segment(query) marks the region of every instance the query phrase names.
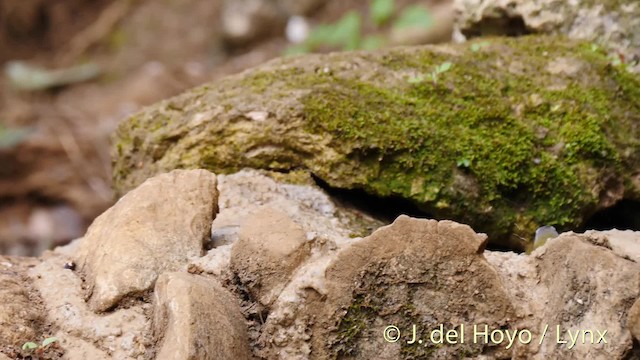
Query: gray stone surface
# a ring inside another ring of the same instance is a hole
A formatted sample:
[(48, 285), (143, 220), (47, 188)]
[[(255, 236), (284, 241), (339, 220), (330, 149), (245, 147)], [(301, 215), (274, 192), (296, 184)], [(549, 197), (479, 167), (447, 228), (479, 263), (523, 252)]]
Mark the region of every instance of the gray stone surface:
[(552, 0), (455, 0), (454, 5), (457, 12), (457, 29), (467, 36), (492, 35), (510, 35), (528, 33), (544, 33), (563, 34), (574, 39), (589, 40), (610, 50), (614, 56), (621, 53), (634, 71), (639, 73), (640, 41), (640, 4), (634, 0), (606, 0), (602, 1), (584, 0), (561, 1)]

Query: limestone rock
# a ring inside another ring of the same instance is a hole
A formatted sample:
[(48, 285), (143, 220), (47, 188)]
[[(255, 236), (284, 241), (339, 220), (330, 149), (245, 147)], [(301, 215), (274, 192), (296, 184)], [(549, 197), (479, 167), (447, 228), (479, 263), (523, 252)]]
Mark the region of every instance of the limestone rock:
[(636, 340), (640, 342), (640, 299), (639, 297), (629, 311), (627, 321), (627, 326), (629, 330)]
[[(573, 359), (620, 360), (637, 358), (640, 354), (637, 337), (640, 266), (637, 261), (640, 233), (627, 231), (588, 232), (584, 234), (564, 233), (528, 255), (483, 250), (488, 238), (458, 223), (403, 217), (363, 238), (351, 238), (352, 232), (363, 226), (315, 186), (284, 184), (250, 169), (236, 174), (217, 176), (221, 212), (212, 225), (213, 230), (227, 229), (229, 243), (214, 245), (204, 257), (193, 256), (179, 268), (200, 273), (164, 272), (156, 282), (151, 300), (125, 302), (106, 313), (95, 313), (84, 300), (84, 271), (65, 269), (64, 264), (86, 250), (82, 239), (43, 255), (40, 259), (0, 258), (0, 298), (12, 315), (19, 312), (20, 318), (4, 316), (0, 305), (0, 352), (14, 359), (21, 342), (55, 336), (65, 359), (78, 359), (214, 358), (321, 359), (332, 357), (366, 359), (464, 358), (481, 360), (514, 359)], [(473, 324), (491, 329), (531, 331), (532, 339), (530, 344), (487, 344), (482, 341), (434, 345), (428, 335), (442, 323), (444, 331), (464, 327), (465, 337), (473, 336)], [(266, 302), (259, 299), (264, 288), (255, 288), (257, 296), (246, 296), (254, 279), (232, 272), (232, 248), (246, 258), (249, 246), (242, 245), (292, 244), (279, 253), (267, 247), (270, 258), (255, 250), (255, 257), (273, 269), (274, 259), (286, 260), (270, 276), (260, 262), (248, 262), (264, 282), (272, 288)], [(594, 344), (578, 344), (569, 351), (568, 344), (558, 343), (556, 325), (561, 327), (561, 341), (570, 340), (567, 331), (581, 331), (589, 342), (593, 334)], [(396, 342), (384, 341), (383, 329), (395, 325), (401, 336)], [(423, 344), (410, 344), (414, 324)], [(537, 344), (546, 325), (550, 325), (541, 346)], [(7, 338), (22, 326), (26, 327), (19, 337)], [(604, 329), (607, 344), (596, 343)], [(300, 259), (282, 254), (301, 254), (309, 251)], [(205, 186), (199, 198), (212, 191)], [(379, 222), (360, 219), (369, 226)], [(267, 238), (288, 240), (281, 244)], [(261, 232), (267, 239), (256, 239)]]
[[(321, 247), (350, 242), (354, 238), (366, 236), (385, 223), (357, 210), (334, 203), (329, 196), (318, 187), (313, 185), (283, 183), (255, 170), (244, 170), (234, 174), (217, 176), (220, 194), (219, 201), (220, 212), (212, 224), (212, 249), (205, 256), (191, 260), (189, 267), (217, 276), (230, 272), (231, 249), (240, 237), (240, 230), (256, 229), (255, 218), (261, 224), (257, 226), (266, 226), (265, 222), (260, 219), (260, 215), (266, 211), (280, 213), (284, 221), (293, 225), (290, 229), (299, 234), (299, 229), (303, 230), (305, 239), (311, 247), (311, 252), (318, 252)], [(299, 235), (282, 232), (291, 238)], [(265, 233), (264, 237), (270, 237), (269, 233)], [(250, 277), (250, 272), (243, 272)], [(252, 254), (258, 257), (262, 254)]]
[(154, 332), (158, 340), (156, 359), (194, 360), (199, 359), (251, 359), (244, 319), (235, 298), (231, 294), (215, 281), (199, 276), (182, 273), (171, 272), (162, 274), (158, 279), (154, 293)]
[[(233, 173), (247, 167), (283, 173), (307, 171), (332, 187), (344, 189), (360, 189), (379, 197), (398, 197), (408, 200), (434, 218), (454, 220), (472, 226), (476, 231), (486, 233), (494, 243), (523, 249), (523, 239), (530, 239), (538, 226), (553, 223), (560, 232), (580, 226), (592, 214), (623, 199), (640, 199), (640, 183), (630, 180), (640, 169), (638, 113), (636, 101), (640, 78), (612, 65), (606, 55), (587, 44), (556, 37), (534, 36), (515, 39), (494, 39), (475, 50), (468, 44), (385, 49), (375, 52), (354, 52), (284, 58), (198, 88), (148, 108), (119, 124), (114, 149), (114, 185), (120, 193), (128, 190), (153, 175), (177, 168), (205, 168), (218, 173)], [(445, 63), (452, 63), (450, 69), (431, 78), (435, 68)]]
[[(559, 346), (553, 341), (543, 342), (540, 351), (547, 358), (554, 356), (564, 358), (576, 357), (586, 359), (620, 359), (633, 347), (632, 338), (624, 325), (624, 316), (619, 315), (629, 311), (629, 306), (640, 297), (640, 264), (621, 258), (608, 248), (591, 244), (582, 236), (569, 233), (550, 241), (544, 251), (535, 253), (540, 285), (531, 293), (545, 296), (545, 308), (534, 316), (540, 321), (539, 330), (548, 324), (551, 328), (548, 334), (550, 339), (560, 338), (569, 340), (569, 331), (578, 332), (581, 336), (586, 330), (591, 331), (593, 335), (587, 334), (585, 344), (581, 340), (571, 349), (568, 344)], [(605, 330), (607, 344), (598, 341)]]
[(575, 39), (589, 40), (625, 55), (626, 60), (636, 71), (640, 71), (638, 60), (640, 56), (640, 34), (637, 30), (640, 26), (640, 4), (634, 0), (615, 1), (611, 0), (602, 1), (580, 0), (566, 1), (544, 0), (455, 0), (454, 3), (458, 13), (457, 20), (457, 29), (467, 36), (490, 35), (518, 35), (528, 33), (549, 33), (564, 34)]
[[(307, 333), (311, 335), (308, 347), (313, 349), (311, 358), (317, 359), (338, 357), (361, 358), (405, 358), (409, 352), (418, 357), (430, 356), (435, 359), (446, 359), (459, 356), (483, 353), (499, 354), (503, 350), (493, 349), (481, 344), (474, 344), (470, 337), (465, 338), (467, 344), (447, 346), (407, 344), (411, 339), (412, 324), (416, 324), (421, 337), (444, 323), (445, 331), (481, 323), (493, 328), (508, 327), (515, 316), (510, 299), (497, 273), (481, 255), (486, 243), (486, 236), (476, 234), (467, 226), (445, 221), (417, 219), (401, 216), (391, 225), (381, 228), (368, 237), (343, 247), (325, 267), (325, 271), (317, 270), (324, 283), (324, 293), (309, 292), (301, 296), (300, 305), (286, 304), (286, 298), (275, 305), (265, 327), (262, 340), (273, 338), (281, 341), (268, 343), (270, 351), (265, 356), (269, 358), (284, 358), (304, 355), (304, 348), (285, 338), (283, 329), (307, 326)], [(398, 326), (402, 338), (388, 343), (382, 336), (386, 326)], [(288, 313), (288, 321), (283, 321), (282, 313)]]
[[(499, 273), (509, 292), (520, 319), (518, 328), (530, 330), (535, 340), (543, 337), (542, 344), (532, 342), (528, 345), (516, 344), (514, 352), (523, 358), (538, 360), (551, 358), (566, 359), (580, 358), (589, 359), (622, 359), (629, 354), (638, 354), (640, 350), (634, 347), (629, 331), (632, 326), (633, 311), (629, 308), (640, 296), (640, 265), (629, 259), (629, 254), (619, 253), (625, 249), (612, 251), (607, 243), (594, 241), (597, 231), (587, 235), (565, 233), (533, 252), (530, 256), (496, 252), (485, 252), (485, 256)], [(580, 336), (579, 342), (570, 348), (569, 331)], [(608, 232), (607, 238), (616, 238), (620, 232)], [(600, 336), (606, 329), (605, 343), (599, 342)], [(581, 342), (584, 333), (586, 343)], [(598, 233), (598, 238), (605, 237)], [(547, 331), (543, 338), (545, 327)]]
[(176, 170), (151, 179), (126, 195), (93, 222), (82, 241), (75, 257), (81, 270), (84, 274), (89, 293), (89, 301), (93, 311), (104, 311), (114, 306), (123, 298), (130, 295), (139, 295), (152, 288), (157, 276), (164, 271), (175, 270), (186, 263), (189, 258), (203, 255), (203, 243), (209, 239), (211, 223), (217, 211), (216, 175), (204, 170)]
[(255, 212), (240, 230), (239, 239), (234, 244), (231, 250), (231, 269), (263, 305), (269, 305), (280, 293), (290, 278), (292, 273), (309, 255), (309, 247), (304, 245), (307, 241), (307, 236), (304, 230), (285, 214), (272, 208), (267, 207)]
[(150, 304), (142, 302), (130, 303), (127, 308), (123, 308), (107, 313), (94, 313), (85, 300), (82, 278), (77, 270), (65, 269), (64, 264), (71, 261), (82, 240), (77, 240), (69, 245), (44, 254), (40, 263), (26, 272), (36, 290), (41, 294), (46, 312), (46, 327), (57, 331), (53, 335), (59, 339), (58, 345), (64, 349), (64, 358), (71, 360), (93, 359), (98, 360), (121, 359), (138, 359), (143, 357), (147, 349), (153, 346), (149, 332), (150, 324), (148, 317)]

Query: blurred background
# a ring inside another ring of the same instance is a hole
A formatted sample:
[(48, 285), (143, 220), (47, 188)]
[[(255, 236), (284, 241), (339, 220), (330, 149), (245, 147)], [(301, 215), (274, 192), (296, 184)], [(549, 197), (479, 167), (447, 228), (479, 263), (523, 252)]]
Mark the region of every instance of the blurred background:
[(110, 136), (121, 119), (145, 106), (179, 93), (188, 88), (257, 65), (275, 57), (314, 52), (378, 48), (386, 46), (447, 42), (463, 36), (453, 32), (454, 9), (451, 0), (60, 0), (0, 0), (0, 181), (0, 254), (34, 255), (83, 235), (91, 221), (115, 202), (110, 183)]

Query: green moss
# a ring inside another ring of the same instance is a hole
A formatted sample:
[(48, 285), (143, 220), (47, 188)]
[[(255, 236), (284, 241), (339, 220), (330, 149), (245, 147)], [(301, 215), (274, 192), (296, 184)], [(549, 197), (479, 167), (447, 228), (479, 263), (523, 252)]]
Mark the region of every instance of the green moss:
[[(562, 230), (576, 228), (598, 205), (603, 184), (609, 177), (623, 177), (631, 189), (628, 176), (639, 164), (640, 78), (612, 65), (606, 53), (588, 43), (578, 43), (557, 37), (526, 37), (515, 39), (482, 39), (483, 45), (475, 50), (468, 44), (438, 48), (391, 49), (380, 53), (347, 53), (286, 59), (223, 81), (162, 103), (155, 111), (132, 117), (120, 131), (116, 151), (121, 163), (116, 166), (116, 182), (141, 182), (145, 175), (135, 176), (137, 163), (163, 163), (152, 171), (181, 167), (201, 167), (225, 174), (249, 167), (284, 173), (302, 170), (312, 172), (334, 187), (359, 188), (378, 196), (398, 196), (410, 200), (434, 217), (465, 222), (499, 242), (530, 238), (538, 225), (551, 224)], [(183, 129), (182, 117), (221, 112), (224, 126), (206, 123), (193, 139), (194, 129)], [(270, 128), (252, 123), (241, 114), (255, 109), (267, 111), (276, 118)], [(453, 66), (438, 76), (437, 82), (425, 76), (423, 82), (408, 81), (420, 74), (426, 75), (447, 61)], [(244, 156), (250, 150), (263, 146), (275, 146), (279, 150), (259, 156)]]
[[(443, 60), (454, 62), (451, 71), (441, 74), (438, 84), (426, 80), (419, 84), (391, 87), (358, 80), (333, 79), (330, 87), (322, 87), (304, 99), (308, 130), (314, 133), (331, 133), (334, 139), (332, 145), (348, 155), (359, 173), (366, 178), (362, 183), (363, 189), (383, 196), (394, 195), (412, 199), (426, 211), (459, 220), (477, 219), (488, 206), (496, 210), (494, 219), (476, 230), (499, 236), (512, 231), (507, 225), (517, 218), (518, 208), (526, 208), (525, 213), (537, 224), (551, 223), (564, 228), (576, 226), (585, 208), (594, 207), (598, 199), (585, 184), (578, 169), (582, 165), (615, 171), (621, 168), (616, 146), (607, 132), (608, 122), (620, 120), (617, 115), (634, 110), (627, 107), (614, 109), (621, 103), (609, 89), (582, 84), (579, 77), (562, 76), (557, 89), (547, 86), (555, 82), (544, 68), (553, 59), (572, 55), (576, 49), (559, 43), (553, 48), (544, 47), (539, 42), (517, 40), (500, 42), (502, 56), (488, 55), (478, 52), (477, 56), (444, 58), (397, 55), (384, 57), (381, 64), (400, 70), (407, 68), (427, 71)], [(477, 181), (479, 194), (460, 194), (455, 184), (456, 165), (462, 158), (470, 165), (461, 172)], [(539, 80), (527, 73), (521, 75), (509, 74), (506, 68), (496, 68), (500, 62), (505, 65), (525, 60), (539, 61)], [(620, 86), (624, 96), (635, 96), (637, 79), (614, 69), (620, 79), (633, 85)], [(601, 67), (604, 72), (611, 71), (603, 59), (597, 59), (583, 46), (585, 66)], [(526, 98), (537, 88), (534, 99)], [(411, 185), (421, 183), (421, 190)], [(523, 229), (523, 235), (532, 229)]]
[(372, 321), (376, 318), (378, 309), (369, 302), (364, 295), (356, 297), (344, 316), (340, 320), (337, 331), (337, 336), (335, 340), (330, 346), (337, 358), (352, 354), (356, 351), (356, 340)]

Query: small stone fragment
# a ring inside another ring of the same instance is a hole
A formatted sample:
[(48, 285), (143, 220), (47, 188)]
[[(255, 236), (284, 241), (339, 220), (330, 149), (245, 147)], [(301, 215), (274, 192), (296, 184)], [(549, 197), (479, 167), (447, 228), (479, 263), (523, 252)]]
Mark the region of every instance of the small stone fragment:
[(153, 330), (156, 338), (161, 339), (158, 345), (157, 359), (191, 360), (200, 359), (251, 359), (245, 322), (240, 309), (232, 295), (215, 281), (204, 277), (183, 273), (171, 272), (162, 274), (157, 281), (154, 294), (154, 302), (155, 306)]

